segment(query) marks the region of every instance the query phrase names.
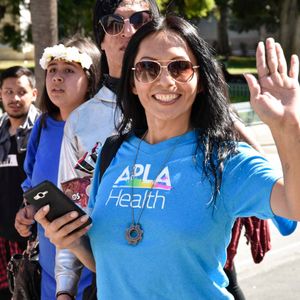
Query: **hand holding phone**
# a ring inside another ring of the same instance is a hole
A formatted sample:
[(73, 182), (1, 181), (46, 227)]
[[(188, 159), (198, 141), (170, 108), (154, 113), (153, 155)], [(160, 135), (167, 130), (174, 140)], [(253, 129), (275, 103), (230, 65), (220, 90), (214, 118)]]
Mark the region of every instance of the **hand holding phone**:
[[(87, 214), (67, 196), (55, 185), (51, 182), (46, 180), (29, 190), (24, 193), (24, 197), (27, 201), (38, 209), (48, 204), (49, 204), (50, 208), (49, 212), (46, 217), (50, 222), (72, 211), (76, 211), (78, 214), (78, 218), (79, 218)], [(92, 223), (92, 218), (91, 220), (90, 216), (86, 223), (82, 224), (76, 231)]]

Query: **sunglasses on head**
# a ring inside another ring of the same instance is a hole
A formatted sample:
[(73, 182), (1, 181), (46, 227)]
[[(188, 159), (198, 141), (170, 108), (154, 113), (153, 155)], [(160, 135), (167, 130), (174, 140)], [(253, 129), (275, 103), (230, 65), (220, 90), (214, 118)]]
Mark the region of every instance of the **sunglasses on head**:
[(100, 18), (99, 22), (103, 28), (103, 29), (107, 34), (112, 35), (116, 35), (120, 34), (123, 30), (124, 29), (125, 21), (129, 21), (129, 22), (136, 30), (146, 23), (152, 20), (152, 15), (150, 11), (141, 11), (133, 13), (130, 17), (131, 18), (124, 19), (122, 16), (115, 14), (106, 15), (101, 18)]
[(195, 71), (200, 66), (193, 66), (191, 62), (186, 60), (178, 60), (170, 61), (165, 65), (161, 65), (161, 63), (157, 61), (148, 60), (144, 60), (134, 64), (136, 65), (132, 69), (134, 72), (136, 80), (145, 83), (150, 83), (154, 81), (159, 77), (161, 73), (163, 68), (166, 68), (170, 76), (176, 81), (180, 83), (185, 83), (189, 81), (193, 78)]

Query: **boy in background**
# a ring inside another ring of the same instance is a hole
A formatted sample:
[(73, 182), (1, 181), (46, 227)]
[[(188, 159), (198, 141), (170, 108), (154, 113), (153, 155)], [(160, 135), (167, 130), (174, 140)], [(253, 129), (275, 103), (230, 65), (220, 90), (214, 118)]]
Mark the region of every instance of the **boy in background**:
[(22, 238), (15, 229), (14, 224), (15, 216), (23, 201), (23, 193), (21, 188), (21, 184), (26, 178), (23, 168), (23, 164), (25, 157), (28, 139), (33, 125), (39, 114), (39, 112), (33, 104), (37, 97), (37, 90), (35, 87), (35, 79), (31, 70), (20, 66), (13, 66), (3, 71), (0, 77), (0, 97), (5, 112), (0, 119), (0, 223), (0, 300), (11, 300), (11, 295), (9, 291), (6, 270), (7, 264), (11, 256), (16, 253), (22, 253), (26, 246), (26, 239)]

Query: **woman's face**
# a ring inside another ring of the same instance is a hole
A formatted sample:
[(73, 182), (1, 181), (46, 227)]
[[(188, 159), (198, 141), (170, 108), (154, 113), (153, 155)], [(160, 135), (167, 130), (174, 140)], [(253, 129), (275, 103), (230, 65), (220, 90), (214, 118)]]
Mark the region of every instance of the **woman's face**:
[[(139, 81), (134, 75), (134, 80), (133, 93), (137, 94), (141, 103), (145, 110), (146, 115), (149, 128), (157, 122), (166, 122), (170, 121), (180, 126), (189, 127), (192, 106), (196, 96), (200, 89), (198, 70), (197, 68), (187, 70), (188, 74), (194, 74), (187, 77), (185, 75), (177, 77), (177, 82), (170, 74), (166, 68), (162, 68), (159, 76), (152, 82), (147, 83)], [(197, 66), (197, 62), (195, 57), (185, 41), (178, 36), (173, 32), (161, 32), (150, 35), (141, 42), (133, 65), (142, 61), (158, 61), (162, 66), (166, 66), (171, 61), (187, 61), (191, 62), (193, 66)], [(176, 76), (176, 65), (173, 66), (174, 76)], [(186, 82), (178, 82), (178, 80), (183, 80), (187, 78), (190, 79)], [(147, 78), (147, 73), (144, 73), (144, 78)], [(153, 78), (153, 74), (149, 75)]]
[(47, 92), (51, 101), (60, 109), (61, 117), (65, 120), (72, 111), (86, 100), (86, 98), (88, 87), (88, 81), (87, 76), (80, 64), (73, 62), (69, 62), (61, 60), (54, 60), (50, 62), (47, 68), (46, 81), (46, 86)]

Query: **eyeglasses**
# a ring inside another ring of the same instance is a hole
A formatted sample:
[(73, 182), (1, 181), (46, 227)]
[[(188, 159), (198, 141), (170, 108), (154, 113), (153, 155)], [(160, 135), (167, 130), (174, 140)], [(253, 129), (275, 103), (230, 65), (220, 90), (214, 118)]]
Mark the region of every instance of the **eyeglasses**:
[(139, 81), (145, 83), (150, 83), (154, 81), (159, 77), (161, 73), (163, 68), (166, 68), (170, 76), (176, 81), (180, 83), (185, 83), (189, 81), (193, 78), (195, 71), (200, 66), (193, 66), (190, 61), (183, 60), (179, 60), (169, 61), (168, 64), (163, 66), (159, 61), (144, 60), (137, 63), (131, 70), (134, 70), (135, 78)]
[(99, 22), (103, 28), (106, 33), (113, 36), (120, 34), (123, 30), (124, 29), (125, 21), (129, 21), (136, 30), (146, 23), (152, 20), (152, 15), (150, 11), (140, 11), (133, 13), (130, 17), (130, 18), (125, 19), (121, 16), (116, 14), (112, 14), (103, 16), (99, 21)]

